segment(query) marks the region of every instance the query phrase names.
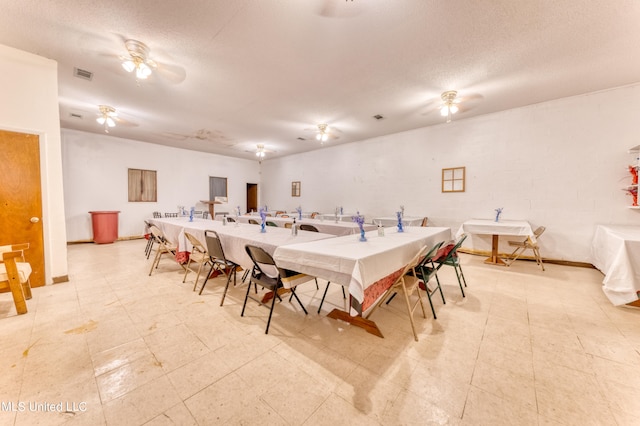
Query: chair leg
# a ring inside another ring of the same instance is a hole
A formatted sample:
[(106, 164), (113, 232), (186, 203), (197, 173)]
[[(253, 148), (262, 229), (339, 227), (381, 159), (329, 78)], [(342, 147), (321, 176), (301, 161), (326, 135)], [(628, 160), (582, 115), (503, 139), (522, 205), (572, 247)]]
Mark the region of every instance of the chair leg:
[(327, 284), (324, 291), (323, 296), (321, 300), (321, 302), (318, 309), (317, 313), (320, 314), (321, 309), (327, 293), (330, 283), (331, 282), (327, 282)]
[(156, 256), (155, 256), (150, 269), (149, 276), (151, 276), (155, 265), (156, 269), (159, 263), (162, 252), (159, 247), (156, 252)]
[[(276, 297), (273, 297), (269, 315), (265, 332), (265, 334), (268, 334), (269, 326), (270, 328), (270, 323), (272, 316), (274, 308)], [(277, 288), (274, 288), (275, 293), (277, 296)]]
[(319, 289), (319, 287), (318, 283), (317, 278), (313, 278), (315, 279), (316, 288)]
[(297, 301), (305, 313), (305, 315), (308, 315), (308, 313), (304, 306), (300, 300), (295, 292), (295, 289), (292, 287), (291, 289), (292, 295)]
[(397, 292), (394, 292), (394, 295), (393, 293), (386, 302), (387, 305), (392, 301), (397, 294)]
[[(221, 301), (220, 306), (224, 306), (223, 305), (226, 295), (230, 282), (231, 277), (231, 273), (227, 274), (227, 280), (223, 294)], [(249, 287), (250, 289), (250, 284)]]
[(460, 274), (462, 278), (463, 284), (464, 282), (464, 287), (468, 287), (467, 286), (466, 280), (464, 276), (463, 271), (460, 264), (458, 262), (458, 268), (460, 272)]
[(446, 303), (441, 286), (439, 279), (436, 272), (435, 276), (437, 284), (437, 286), (440, 292), (443, 303), (443, 304), (447, 304)]
[[(191, 257), (189, 257), (188, 261), (185, 267), (185, 272), (183, 278), (183, 283), (185, 283), (187, 275), (190, 270), (189, 267), (192, 260), (191, 261)], [(196, 282), (197, 284), (197, 279)]]
[(248, 296), (250, 291), (251, 285), (251, 279), (247, 288), (247, 293), (246, 293), (244, 301), (243, 306), (241, 313), (241, 318), (244, 314), (244, 313), (247, 301), (249, 296)]
[[(203, 290), (207, 283), (210, 276), (213, 271), (215, 264), (216, 263), (212, 263), (208, 274), (199, 292), (199, 295), (201, 295), (203, 291)], [(195, 291), (197, 282), (194, 285), (193, 291)]]
[(434, 319), (437, 319), (437, 317), (432, 301), (431, 297), (432, 293), (429, 289), (428, 284), (429, 283), (425, 283), (425, 287), (428, 298), (429, 303), (431, 308)]
[[(402, 283), (402, 287), (408, 314), (411, 326), (415, 341), (418, 341), (418, 337), (415, 328), (415, 326), (413, 318), (413, 310), (411, 307), (410, 303), (409, 298), (405, 284), (403, 279)], [(424, 312), (424, 306), (423, 309), (423, 314)], [(421, 298), (420, 301), (421, 303)]]
[[(463, 297), (466, 297), (464, 291), (460, 275), (458, 272), (458, 266), (455, 266), (454, 264), (454, 269), (456, 273), (457, 278), (459, 283), (459, 288), (460, 286), (461, 292)], [(460, 272), (462, 271), (460, 268)], [(465, 285), (466, 287), (466, 282)]]
[(343, 293), (343, 299), (346, 299), (346, 295), (345, 291), (344, 286), (341, 285), (342, 295)]

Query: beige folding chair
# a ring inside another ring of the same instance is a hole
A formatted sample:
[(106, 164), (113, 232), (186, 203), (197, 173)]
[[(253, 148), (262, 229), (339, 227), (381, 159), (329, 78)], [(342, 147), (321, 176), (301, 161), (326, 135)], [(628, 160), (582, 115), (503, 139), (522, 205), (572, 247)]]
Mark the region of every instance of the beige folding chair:
[(206, 248), (196, 237), (186, 231), (184, 234), (191, 244), (193, 248), (189, 256), (189, 259), (185, 268), (185, 273), (183, 279), (183, 283), (186, 281), (187, 273), (192, 270), (188, 267), (193, 263), (198, 263), (199, 265), (197, 272), (196, 278), (194, 284), (193, 291), (195, 291), (202, 269), (205, 264), (209, 264), (210, 258)]
[[(18, 269), (28, 269), (29, 272), (30, 273), (26, 274), (26, 270), (21, 272), (21, 283), (23, 288), (23, 292), (27, 300), (31, 299), (32, 297), (30, 282), (29, 277), (31, 270), (30, 264), (25, 260), (24, 251), (25, 250), (29, 249), (29, 243), (24, 243), (20, 244), (16, 244), (10, 245), (0, 246), (0, 261), (2, 254), (9, 252), (18, 252), (21, 254), (15, 258), (18, 265)], [(28, 265), (28, 268), (25, 266), (21, 266), (22, 263)], [(23, 281), (22, 278), (26, 278)]]
[(543, 226), (539, 226), (534, 232), (535, 242), (531, 237), (527, 237), (524, 241), (508, 241), (509, 246), (516, 247), (512, 254), (509, 257), (507, 264), (509, 266), (521, 255), (528, 249), (532, 250), (537, 264), (540, 265), (543, 271), (545, 270), (539, 250), (538, 241), (539, 237), (543, 234), (546, 228)]
[(421, 223), (421, 227), (427, 227), (428, 225), (428, 217), (424, 217)]
[(152, 263), (149, 275), (152, 275), (153, 269), (158, 267), (160, 261), (163, 254), (168, 254), (173, 257), (174, 261), (177, 253), (177, 245), (173, 244), (166, 238), (161, 230), (156, 225), (151, 225), (150, 232), (155, 236), (158, 243), (158, 246), (156, 250), (156, 254)]
[[(388, 289), (371, 310), (365, 318), (369, 318), (392, 293), (401, 290), (404, 296), (405, 301), (413, 334), (415, 341), (419, 341), (415, 328), (413, 313), (419, 303), (424, 317), (426, 319), (426, 314), (423, 302), (422, 292), (418, 291), (420, 280), (415, 270), (416, 267), (425, 256), (428, 247), (421, 248), (411, 261), (405, 266), (401, 273), (392, 286)], [(419, 296), (412, 306), (409, 298), (415, 293)]]
[[(0, 289), (4, 289), (9, 288), (12, 294), (17, 314), (23, 314), (27, 313), (26, 299), (31, 299), (31, 293), (29, 283), (29, 278), (32, 271), (30, 264), (24, 261), (23, 249), (2, 252), (0, 266)], [(24, 245), (4, 246), (2, 247), (18, 247), (22, 246), (28, 248), (28, 244), (22, 244)], [(21, 262), (16, 260), (22, 260)]]

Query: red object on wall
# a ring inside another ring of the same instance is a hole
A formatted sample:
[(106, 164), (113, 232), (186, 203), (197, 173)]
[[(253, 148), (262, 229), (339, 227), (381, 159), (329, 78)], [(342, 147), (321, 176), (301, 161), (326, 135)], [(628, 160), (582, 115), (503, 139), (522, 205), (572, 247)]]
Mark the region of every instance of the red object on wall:
[(93, 239), (95, 243), (99, 244), (112, 243), (116, 241), (118, 237), (118, 217), (119, 211), (89, 211), (92, 217)]

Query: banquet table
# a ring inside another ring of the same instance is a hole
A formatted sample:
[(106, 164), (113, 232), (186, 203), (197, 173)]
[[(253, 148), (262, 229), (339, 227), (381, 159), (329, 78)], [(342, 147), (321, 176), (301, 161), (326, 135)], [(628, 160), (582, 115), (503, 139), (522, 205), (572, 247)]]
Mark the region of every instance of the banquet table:
[(458, 238), (463, 234), (485, 234), (492, 235), (492, 247), (491, 256), (485, 260), (485, 263), (504, 266), (507, 264), (498, 256), (499, 235), (524, 236), (530, 237), (534, 243), (536, 239), (530, 224), (526, 221), (520, 220), (501, 220), (497, 222), (490, 219), (472, 219), (464, 222), (460, 227), (455, 237)]
[(183, 233), (189, 232), (206, 247), (205, 230), (214, 230), (219, 234), (221, 243), (226, 257), (246, 269), (252, 268), (253, 263), (247, 254), (245, 248), (246, 244), (259, 246), (272, 255), (278, 246), (320, 240), (335, 237), (331, 234), (302, 231), (298, 231), (297, 235), (292, 235), (291, 230), (284, 228), (268, 227), (265, 233), (260, 233), (260, 226), (239, 223), (224, 225), (222, 221), (214, 221), (194, 218), (191, 223), (188, 218), (163, 218), (147, 220), (159, 227), (170, 241), (177, 244), (179, 253), (190, 252), (193, 248)]
[[(398, 222), (397, 216), (385, 216), (383, 217), (377, 217), (372, 219), (372, 223), (376, 224), (380, 224), (385, 227), (389, 227), (396, 226)], [(402, 219), (403, 226), (420, 226), (424, 219), (424, 217), (404, 216)]]
[[(327, 221), (332, 220), (330, 221), (335, 221), (336, 216), (335, 213), (323, 213), (318, 215), (317, 216), (317, 217)], [(338, 221), (341, 221), (352, 222), (352, 217), (355, 216), (355, 212), (354, 214), (339, 214), (337, 215)]]
[[(316, 219), (303, 218), (301, 221), (296, 216), (296, 224), (307, 224), (315, 226), (319, 232), (337, 236), (341, 236), (359, 233), (359, 228), (357, 224), (353, 222), (339, 222)], [(270, 221), (283, 228), (287, 222), (292, 224), (294, 217), (285, 218), (281, 217), (267, 217), (265, 221)], [(248, 223), (249, 219), (257, 220), (254, 216), (240, 216), (236, 219), (242, 223)], [(369, 225), (365, 224), (364, 227), (365, 231), (368, 231), (376, 229), (376, 225)], [(258, 217), (257, 221), (261, 221)]]
[(640, 298), (640, 227), (636, 226), (610, 225), (597, 225), (591, 248), (594, 266), (606, 275), (603, 281), (603, 290), (605, 294), (614, 305), (622, 305), (637, 302)]
[[(351, 296), (351, 313), (335, 310), (328, 316), (359, 324), (367, 321), (366, 330), (381, 337), (383, 336), (372, 321), (363, 319), (361, 315), (384, 293), (422, 247), (430, 247), (439, 242), (451, 240), (451, 228), (439, 227), (406, 227), (405, 232), (399, 233), (394, 229), (387, 229), (382, 237), (375, 231), (366, 232), (367, 242), (360, 242), (358, 236), (352, 235), (311, 242), (279, 246), (274, 253), (274, 259), (279, 266), (324, 279), (347, 287)], [(352, 320), (357, 317), (357, 321)]]

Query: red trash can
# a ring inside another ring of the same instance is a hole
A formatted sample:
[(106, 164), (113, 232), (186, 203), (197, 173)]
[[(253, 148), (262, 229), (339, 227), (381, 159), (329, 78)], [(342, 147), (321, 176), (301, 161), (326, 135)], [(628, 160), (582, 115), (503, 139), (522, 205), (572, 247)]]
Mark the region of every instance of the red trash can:
[(90, 211), (92, 218), (93, 238), (94, 242), (99, 244), (112, 243), (118, 238), (118, 217), (119, 211)]

